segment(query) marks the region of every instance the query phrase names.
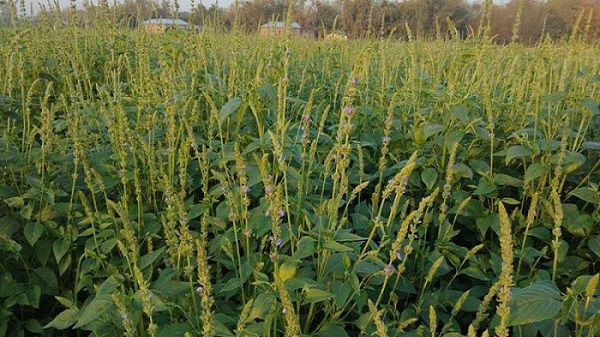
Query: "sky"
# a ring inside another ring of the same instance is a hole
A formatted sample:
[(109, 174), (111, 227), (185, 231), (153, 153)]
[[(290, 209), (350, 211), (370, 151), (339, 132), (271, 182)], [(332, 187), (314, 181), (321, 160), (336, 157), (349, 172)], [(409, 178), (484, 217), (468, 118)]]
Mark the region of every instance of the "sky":
[[(43, 4), (44, 6), (48, 7), (48, 2), (52, 3), (56, 0), (24, 0), (26, 5), (27, 13), (30, 9), (32, 3), (33, 5), (34, 11), (37, 11), (39, 7), (39, 3)], [(179, 0), (179, 4), (182, 11), (189, 11), (191, 8), (191, 0)], [(196, 4), (202, 2), (203, 5), (207, 7), (215, 3), (216, 0), (195, 0)], [(235, 1), (233, 0), (218, 0), (219, 6), (223, 7), (227, 7)], [(69, 0), (57, 0), (61, 8), (67, 8), (71, 5)], [(504, 3), (509, 0), (495, 0), (494, 3)], [(85, 0), (76, 0), (79, 6), (81, 6)], [(482, 0), (467, 0), (470, 2), (479, 2)], [(14, 0), (15, 2), (20, 3), (21, 0)], [(97, 0), (91, 0), (92, 2), (97, 3)], [(110, 4), (114, 0), (109, 0)], [(117, 0), (118, 2), (123, 1), (121, 0)]]

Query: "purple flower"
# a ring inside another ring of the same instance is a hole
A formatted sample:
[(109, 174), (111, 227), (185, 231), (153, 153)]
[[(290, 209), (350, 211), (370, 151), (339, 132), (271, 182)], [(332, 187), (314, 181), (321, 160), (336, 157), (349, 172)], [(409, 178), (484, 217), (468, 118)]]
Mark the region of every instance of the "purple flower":
[(149, 293), (149, 298), (152, 299), (155, 297), (155, 294), (152, 292)]
[(313, 120), (312, 119), (310, 114), (307, 114), (303, 116), (302, 119), (303, 122), (309, 123)]
[(199, 295), (202, 295), (203, 291), (204, 290), (202, 286), (198, 286), (196, 289), (196, 293)]
[(265, 189), (266, 192), (269, 193), (273, 192), (273, 186), (269, 185), (267, 185)]
[(386, 137), (388, 136), (384, 137), (383, 137), (382, 141), (383, 141), (384, 146), (385, 145), (389, 144), (390, 140), (391, 140), (390, 137)]
[(389, 276), (390, 275), (394, 272), (394, 270), (393, 266), (389, 265), (387, 265), (384, 269), (384, 273)]
[(250, 189), (247, 185), (243, 190), (244, 193), (249, 193), (250, 191)]
[(277, 247), (281, 247), (281, 246), (283, 242), (281, 238), (277, 239), (277, 240), (275, 244)]
[(124, 321), (126, 321), (130, 318), (129, 317), (128, 313), (123, 313), (122, 316), (121, 316)]
[(356, 109), (352, 106), (345, 106), (343, 109), (344, 113), (347, 115), (351, 115), (355, 110)]
[(354, 86), (359, 85), (360, 83), (360, 79), (358, 78), (352, 78), (350, 81), (350, 83)]
[(280, 209), (282, 210), (279, 210), (278, 214), (279, 218), (283, 218), (286, 214), (284, 210)]
[(286, 314), (287, 312), (287, 308), (284, 307), (282, 310), (282, 314)]
[(401, 252), (399, 252), (396, 254), (396, 258), (400, 261), (404, 260), (403, 259), (403, 256)]
[(250, 237), (252, 236), (252, 232), (249, 228), (248, 230), (246, 230), (244, 234), (245, 234), (246, 237)]

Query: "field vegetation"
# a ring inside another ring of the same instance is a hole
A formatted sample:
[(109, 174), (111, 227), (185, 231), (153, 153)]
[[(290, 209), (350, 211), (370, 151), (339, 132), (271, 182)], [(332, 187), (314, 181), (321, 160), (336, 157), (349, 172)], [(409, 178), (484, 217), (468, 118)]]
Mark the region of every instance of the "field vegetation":
[(107, 19), (88, 29), (71, 22), (7, 28), (0, 33), (0, 336), (370, 336), (597, 336), (600, 332), (600, 108), (600, 48), (584, 41), (584, 27), (557, 43), (545, 38), (534, 46), (496, 44), (485, 27), (465, 39), (450, 28), (447, 39), (414, 39), (408, 31), (407, 42), (384, 39), (321, 41), (288, 38), (271, 39), (241, 34), (171, 32), (155, 35), (112, 24)]

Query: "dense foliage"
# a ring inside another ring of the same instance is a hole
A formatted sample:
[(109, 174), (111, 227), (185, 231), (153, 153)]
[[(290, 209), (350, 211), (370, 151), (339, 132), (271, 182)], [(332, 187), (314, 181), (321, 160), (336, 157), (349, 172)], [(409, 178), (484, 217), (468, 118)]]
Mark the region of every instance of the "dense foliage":
[(566, 44), (543, 43), (530, 48), (514, 44), (501, 47), (480, 39), (401, 43), (377, 40), (320, 42), (297, 39), (264, 39), (254, 36), (195, 35), (173, 32), (158, 36), (107, 26), (91, 31), (68, 25), (64, 28), (35, 28), (0, 32), (0, 307), (0, 335), (83, 336), (343, 336), (508, 336), (593, 336), (599, 334), (600, 182), (600, 62), (598, 48), (573, 40)]

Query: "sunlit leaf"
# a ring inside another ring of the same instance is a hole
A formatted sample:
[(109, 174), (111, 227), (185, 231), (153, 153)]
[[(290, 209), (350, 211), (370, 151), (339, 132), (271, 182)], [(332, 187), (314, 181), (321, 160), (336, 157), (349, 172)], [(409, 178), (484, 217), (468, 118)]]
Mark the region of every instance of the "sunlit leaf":
[(512, 295), (509, 303), (510, 311), (509, 326), (523, 325), (542, 321), (553, 318), (559, 313), (562, 306), (561, 296), (559, 290), (553, 282), (549, 281), (539, 281), (522, 289), (516, 288), (512, 288)]

